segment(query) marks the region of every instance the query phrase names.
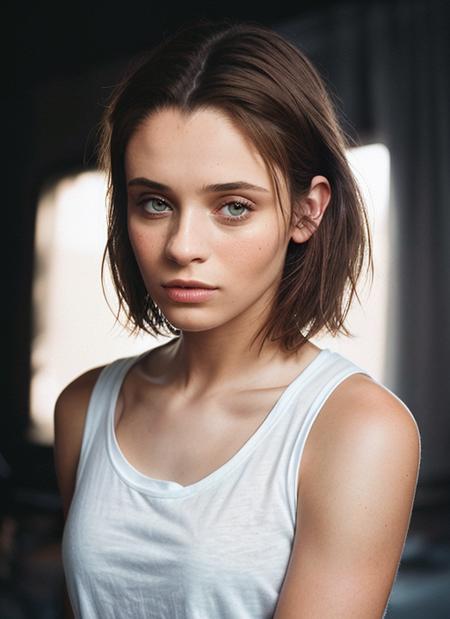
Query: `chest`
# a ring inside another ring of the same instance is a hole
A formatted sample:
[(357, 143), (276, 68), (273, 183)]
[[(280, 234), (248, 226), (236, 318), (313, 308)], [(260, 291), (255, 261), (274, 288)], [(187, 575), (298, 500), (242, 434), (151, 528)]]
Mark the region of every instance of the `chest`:
[[(83, 594), (96, 596), (105, 609), (121, 608), (127, 617), (154, 617), (171, 619), (178, 616), (171, 606), (173, 595), (177, 594), (177, 606), (183, 610), (181, 617), (195, 617), (203, 606), (207, 617), (238, 617), (248, 619), (259, 617), (272, 617), (280, 588), (284, 579), (291, 552), (294, 528), (287, 501), (279, 499), (279, 489), (270, 484), (255, 484), (254, 467), (243, 477), (237, 473), (228, 477), (224, 484), (216, 484), (207, 491), (182, 498), (158, 499), (133, 490), (116, 475), (110, 475), (110, 464), (105, 460), (105, 467), (97, 458), (95, 472), (86, 478), (75, 498), (65, 528), (63, 542), (64, 565), (67, 575), (76, 574), (77, 581), (82, 583)], [(101, 616), (110, 618), (102, 606)], [(93, 616), (86, 609), (85, 616)]]
[(156, 387), (150, 397), (127, 406), (126, 400), (119, 398), (115, 414), (115, 433), (117, 442), (123, 455), (130, 464), (140, 472), (152, 478), (174, 481), (182, 485), (193, 484), (218, 469), (234, 456), (260, 427), (281, 396), (284, 388), (261, 389), (208, 398), (201, 402), (188, 403), (171, 397)]

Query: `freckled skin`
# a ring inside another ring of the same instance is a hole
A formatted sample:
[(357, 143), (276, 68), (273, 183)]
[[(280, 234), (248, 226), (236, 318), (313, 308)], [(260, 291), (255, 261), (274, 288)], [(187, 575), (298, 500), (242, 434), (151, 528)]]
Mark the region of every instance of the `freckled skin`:
[[(303, 243), (309, 234), (296, 228), (288, 229), (286, 224), (290, 206), (286, 186), (282, 181), (282, 197), (285, 220), (276, 201), (269, 174), (259, 153), (234, 124), (219, 111), (209, 108), (185, 116), (175, 109), (168, 109), (152, 114), (133, 134), (127, 146), (125, 161), (127, 181), (137, 177), (149, 178), (169, 186), (172, 192), (157, 192), (142, 186), (129, 188), (128, 215), (129, 237), (146, 286), (151, 296), (174, 326), (187, 331), (210, 330), (227, 324), (228, 333), (232, 322), (239, 332), (247, 332), (250, 326), (260, 323), (276, 290), (282, 271), (289, 238)], [(208, 303), (195, 304), (178, 304), (169, 300), (160, 284), (175, 277), (198, 279), (220, 288)], [(201, 194), (202, 185), (242, 180), (267, 188), (270, 193), (242, 190)], [(143, 196), (161, 198), (169, 205), (157, 218), (150, 219), (136, 204)], [(238, 223), (225, 221), (225, 216), (241, 215), (246, 209), (236, 211), (224, 204), (243, 199), (255, 206), (248, 219)]]

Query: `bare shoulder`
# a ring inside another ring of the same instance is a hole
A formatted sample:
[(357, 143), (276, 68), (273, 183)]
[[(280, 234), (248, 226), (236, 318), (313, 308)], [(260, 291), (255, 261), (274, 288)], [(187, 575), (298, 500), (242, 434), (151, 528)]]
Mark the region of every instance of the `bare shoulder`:
[(79, 404), (82, 399), (89, 399), (92, 390), (99, 375), (105, 366), (98, 366), (87, 371), (78, 376), (65, 386), (59, 395), (56, 403), (58, 410), (74, 404)]
[(410, 493), (417, 482), (421, 453), (421, 440), (417, 423), (408, 407), (387, 388), (363, 374), (359, 373), (348, 376), (336, 387), (323, 406), (312, 427), (305, 448), (305, 459), (302, 465), (299, 481), (299, 492), (315, 499), (320, 507), (322, 489), (332, 482), (338, 484), (340, 480), (359, 477), (358, 483), (363, 484), (372, 473), (380, 476), (395, 492), (395, 484), (409, 486), (404, 500), (409, 501)]
[(56, 400), (54, 412), (54, 459), (57, 478), (63, 506), (64, 516), (67, 516), (74, 489), (80, 451), (87, 409), (92, 391), (99, 375), (105, 366), (100, 366), (83, 373), (68, 384), (61, 392)]
[(323, 617), (333, 607), (334, 617), (381, 617), (394, 582), (410, 521), (420, 462), (420, 437), (416, 421), (406, 405), (383, 385), (362, 374), (353, 374), (340, 383), (325, 402), (311, 429), (306, 445), (298, 492), (297, 524), (290, 564), (275, 619), (290, 619), (298, 616)]
[(105, 366), (100, 366), (89, 370), (80, 375), (69, 383), (61, 392), (56, 400), (54, 412), (54, 417), (55, 439), (62, 440), (71, 440), (74, 433), (79, 435), (79, 431), (83, 429), (85, 418), (90, 397), (95, 384), (99, 375)]
[(386, 387), (362, 373), (355, 373), (343, 380), (334, 390), (328, 398), (312, 426), (305, 450), (305, 461), (302, 465), (302, 472), (306, 475), (310, 468), (315, 469), (323, 456), (339, 458), (346, 449), (360, 445), (362, 449), (371, 446), (376, 449), (378, 440), (385, 449), (394, 449), (398, 458), (409, 458), (413, 463), (420, 454), (420, 434), (416, 420), (406, 404)]

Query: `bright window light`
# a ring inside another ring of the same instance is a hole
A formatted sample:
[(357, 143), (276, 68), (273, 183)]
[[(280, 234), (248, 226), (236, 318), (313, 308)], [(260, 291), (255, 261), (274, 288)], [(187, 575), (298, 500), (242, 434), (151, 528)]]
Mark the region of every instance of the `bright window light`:
[[(100, 272), (102, 252), (106, 242), (106, 182), (103, 173), (92, 171), (63, 178), (44, 191), (39, 202), (36, 226), (35, 269), (33, 289), (34, 331), (32, 350), (31, 416), (30, 439), (35, 442), (53, 444), (53, 412), (56, 398), (65, 385), (87, 369), (107, 363), (119, 357), (137, 354), (167, 341), (166, 337), (153, 337), (147, 334), (132, 337), (115, 321), (101, 290)], [(381, 381), (384, 369), (388, 270), (389, 263), (388, 222), (389, 153), (384, 145), (375, 144), (348, 150), (348, 158), (366, 199), (373, 241), (375, 276), (371, 290), (358, 289), (362, 302), (362, 308), (355, 299), (347, 319), (348, 328), (355, 334), (354, 338), (322, 336), (313, 339), (314, 343), (340, 352), (364, 367)], [(107, 268), (105, 286), (108, 300), (115, 312), (117, 303)]]
[[(56, 399), (61, 390), (74, 378), (90, 368), (108, 363), (116, 358), (140, 353), (166, 341), (163, 337), (156, 338), (146, 334), (132, 337), (116, 321), (102, 294), (100, 274), (102, 253), (106, 242), (106, 180), (100, 172), (92, 171), (64, 178), (45, 191), (39, 201), (36, 226), (35, 268), (33, 296), (34, 314), (34, 334), (32, 350), (31, 415), (30, 440), (50, 445), (53, 441), (53, 412)], [(110, 306), (116, 311), (117, 304), (107, 266), (105, 270), (105, 289)]]

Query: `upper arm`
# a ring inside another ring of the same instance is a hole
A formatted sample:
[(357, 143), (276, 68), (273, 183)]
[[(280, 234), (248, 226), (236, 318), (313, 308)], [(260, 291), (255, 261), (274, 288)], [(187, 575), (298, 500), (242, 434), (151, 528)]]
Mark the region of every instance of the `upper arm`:
[(74, 490), (86, 414), (91, 393), (102, 366), (91, 370), (78, 377), (63, 389), (58, 397), (55, 406), (53, 419), (54, 425), (54, 461), (57, 480), (62, 502), (64, 518), (67, 516)]
[(397, 573), (409, 525), (420, 463), (420, 436), (416, 422), (405, 405), (381, 385), (361, 376), (354, 377), (352, 389), (340, 384), (323, 418), (319, 415), (309, 435), (314, 441), (299, 484), (297, 523), (291, 558), (274, 619), (323, 619), (381, 619)]

